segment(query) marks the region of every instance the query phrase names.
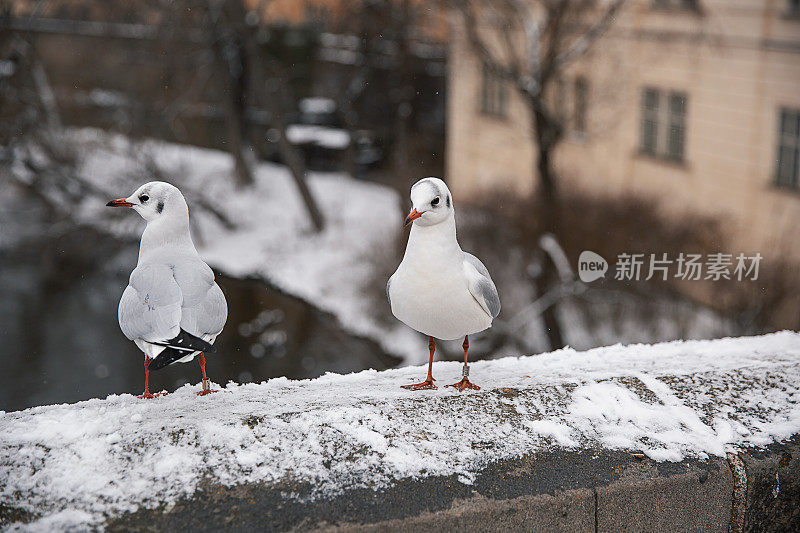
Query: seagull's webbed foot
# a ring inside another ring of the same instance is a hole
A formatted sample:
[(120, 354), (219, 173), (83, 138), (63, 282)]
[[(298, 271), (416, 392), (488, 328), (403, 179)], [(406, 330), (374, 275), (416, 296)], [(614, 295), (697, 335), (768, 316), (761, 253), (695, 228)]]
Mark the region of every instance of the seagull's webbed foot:
[(423, 382), (415, 384), (405, 385), (400, 386), (405, 389), (412, 390), (428, 390), (437, 389), (437, 386), (433, 383), (434, 379), (430, 378)]
[(462, 380), (455, 384), (447, 385), (449, 387), (453, 387), (457, 389), (461, 392), (467, 389), (480, 390), (480, 387), (471, 383), (468, 378), (464, 377)]

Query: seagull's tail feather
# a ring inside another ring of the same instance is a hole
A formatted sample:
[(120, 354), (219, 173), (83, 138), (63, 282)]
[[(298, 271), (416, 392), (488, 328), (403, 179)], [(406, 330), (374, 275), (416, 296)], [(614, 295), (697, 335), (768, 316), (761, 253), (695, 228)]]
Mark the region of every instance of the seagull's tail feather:
[(180, 329), (179, 334), (172, 339), (163, 342), (149, 341), (153, 344), (186, 352), (201, 351), (211, 353), (215, 352), (215, 348), (211, 344), (200, 338), (193, 335), (182, 329)]
[(150, 370), (157, 370), (166, 366), (195, 352), (201, 352), (212, 353), (216, 351), (213, 345), (181, 329), (178, 335), (172, 339), (162, 342), (150, 342), (153, 344), (166, 347), (157, 357), (152, 360), (149, 366)]

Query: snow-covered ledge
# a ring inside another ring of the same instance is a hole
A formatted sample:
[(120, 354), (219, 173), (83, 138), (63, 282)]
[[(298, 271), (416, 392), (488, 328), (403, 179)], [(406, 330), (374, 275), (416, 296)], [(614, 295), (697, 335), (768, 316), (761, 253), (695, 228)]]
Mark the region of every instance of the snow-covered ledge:
[(155, 400), (139, 400), (127, 394), (68, 405), (46, 406), (0, 415), (0, 507), (7, 524), (17, 519), (33, 521), (43, 528), (99, 524), (110, 518), (145, 508), (164, 510), (206, 486), (229, 487), (248, 484), (305, 487), (302, 496), (284, 489), (285, 498), (329, 499), (355, 488), (380, 490), (408, 479), (447, 476), (468, 487), (479, 473), (497, 462), (554, 451), (613, 450), (642, 454), (659, 463), (712, 458), (753, 446), (762, 447), (800, 433), (800, 333), (783, 332), (759, 337), (609, 347), (580, 352), (568, 349), (537, 356), (513, 357), (471, 364), (471, 378), (482, 390), (462, 393), (442, 386), (460, 379), (460, 363), (435, 363), (434, 374), (441, 387), (436, 391), (410, 392), (399, 387), (424, 376), (422, 367), (343, 375), (330, 374), (313, 380), (293, 381), (281, 378), (259, 384), (229, 385), (216, 395), (196, 397), (197, 386), (187, 386)]

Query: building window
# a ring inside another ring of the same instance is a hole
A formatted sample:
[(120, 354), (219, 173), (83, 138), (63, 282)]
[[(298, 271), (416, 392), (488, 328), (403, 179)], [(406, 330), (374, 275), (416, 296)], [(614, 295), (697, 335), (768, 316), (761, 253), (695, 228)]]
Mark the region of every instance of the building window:
[(659, 96), (658, 90), (650, 89), (645, 89), (643, 93), (642, 106), (642, 126), (641, 151), (646, 154), (656, 156), (657, 147), (658, 112)]
[(687, 97), (685, 93), (664, 91), (652, 88), (645, 88), (642, 93), (641, 128), (640, 150), (644, 154), (676, 161), (683, 161), (686, 131)]
[(484, 65), (482, 73), (481, 100), (481, 111), (486, 114), (492, 115), (498, 117), (505, 117), (508, 97), (506, 84), (504, 80), (493, 72), (488, 67)]
[(800, 162), (800, 109), (793, 109), (783, 108), (780, 112), (778, 139), (778, 146), (776, 180), (777, 185), (799, 189), (798, 177)]
[(587, 131), (587, 115), (589, 88), (587, 80), (583, 76), (575, 79), (575, 98), (574, 121), (574, 129), (576, 133), (585, 134)]
[(666, 154), (667, 158), (679, 161), (683, 161), (684, 152), (684, 148), (686, 108), (686, 96), (682, 93), (670, 93), (669, 98), (668, 129), (668, 138)]
[(698, 0), (652, 0), (652, 5), (657, 8), (668, 9), (676, 9), (691, 10), (695, 11), (699, 10), (699, 4)]

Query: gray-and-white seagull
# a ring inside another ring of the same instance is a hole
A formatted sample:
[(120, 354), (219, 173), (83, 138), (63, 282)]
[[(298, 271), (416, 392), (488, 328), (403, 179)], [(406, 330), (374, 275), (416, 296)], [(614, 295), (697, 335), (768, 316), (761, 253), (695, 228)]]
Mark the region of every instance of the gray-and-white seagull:
[(467, 358), (469, 345), (468, 336), (489, 328), (500, 311), (500, 302), (497, 290), (486, 268), (478, 258), (462, 250), (457, 242), (453, 200), (449, 189), (441, 179), (430, 177), (419, 181), (411, 187), (412, 210), (404, 222), (412, 225), (404, 257), (398, 268), (387, 283), (387, 296), (394, 316), (412, 328), (429, 337), (429, 362), (427, 379), (421, 383), (402, 386), (412, 390), (435, 389), (432, 367), (435, 348), (435, 339), (452, 340), (463, 337), (464, 363), (462, 380), (452, 385), (460, 391), (480, 388), (470, 382)]
[(224, 295), (215, 281), (213, 272), (197, 253), (190, 234), (188, 205), (179, 189), (169, 183), (154, 181), (141, 186), (131, 196), (110, 201), (107, 205), (114, 207), (129, 207), (136, 211), (147, 223), (141, 239), (138, 263), (130, 276), (129, 283), (122, 296), (118, 311), (119, 324), (126, 337), (134, 342), (144, 353), (145, 389), (140, 398), (154, 398), (149, 391), (149, 371), (159, 369), (175, 362), (188, 362), (198, 356), (203, 378), (203, 390), (197, 394), (204, 395), (211, 392), (206, 374), (204, 352), (214, 352), (213, 342), (222, 330), (227, 318), (227, 305)]

